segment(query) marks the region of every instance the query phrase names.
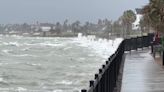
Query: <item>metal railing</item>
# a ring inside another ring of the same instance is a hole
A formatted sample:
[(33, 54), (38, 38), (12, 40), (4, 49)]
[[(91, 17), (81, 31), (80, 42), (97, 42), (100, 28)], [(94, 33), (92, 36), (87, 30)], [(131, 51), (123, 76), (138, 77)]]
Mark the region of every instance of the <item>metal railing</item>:
[(151, 46), (151, 43), (153, 40), (154, 35), (153, 34), (149, 34), (146, 36), (136, 37), (128, 39), (125, 39), (125, 51), (129, 51), (134, 50), (143, 49), (143, 47), (147, 47)]
[(107, 60), (104, 65), (103, 64), (101, 69), (99, 69), (99, 73), (95, 74), (95, 76), (94, 80), (90, 80), (89, 84), (89, 88), (88, 90), (86, 89), (82, 89), (81, 92), (113, 92), (116, 86), (117, 81), (119, 74), (121, 64), (124, 59), (123, 60), (124, 55), (124, 51), (138, 50), (136, 49), (140, 48), (147, 47), (151, 45), (150, 43), (152, 40), (153, 36), (152, 34), (148, 34), (148, 36), (136, 37), (137, 38), (126, 39), (122, 41), (115, 53), (108, 58), (108, 62)]

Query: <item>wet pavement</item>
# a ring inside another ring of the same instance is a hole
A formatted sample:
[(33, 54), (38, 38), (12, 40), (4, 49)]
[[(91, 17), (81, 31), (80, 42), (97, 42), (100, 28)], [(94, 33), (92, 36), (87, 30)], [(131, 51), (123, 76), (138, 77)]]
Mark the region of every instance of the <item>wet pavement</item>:
[(164, 92), (164, 70), (160, 65), (155, 62), (153, 57), (151, 55), (149, 50), (145, 50), (141, 51), (135, 51), (130, 53), (132, 54), (127, 54), (126, 56), (124, 68), (123, 72), (123, 76), (122, 83), (121, 92)]

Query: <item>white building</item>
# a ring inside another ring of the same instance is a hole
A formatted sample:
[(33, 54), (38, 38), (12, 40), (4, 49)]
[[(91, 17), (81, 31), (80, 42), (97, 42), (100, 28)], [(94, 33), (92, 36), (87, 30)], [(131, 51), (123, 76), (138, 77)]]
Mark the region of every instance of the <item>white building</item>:
[(50, 31), (51, 27), (41, 27), (41, 29), (43, 32), (47, 32)]
[(141, 13), (141, 9), (136, 9), (136, 18), (135, 22), (132, 23), (132, 29), (135, 30), (140, 30), (140, 20), (142, 19), (143, 15)]

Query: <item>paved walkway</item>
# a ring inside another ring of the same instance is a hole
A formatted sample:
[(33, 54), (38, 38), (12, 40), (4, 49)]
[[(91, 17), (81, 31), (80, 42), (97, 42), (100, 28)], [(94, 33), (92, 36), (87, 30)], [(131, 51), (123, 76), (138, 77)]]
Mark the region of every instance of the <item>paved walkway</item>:
[(132, 55), (128, 54), (126, 56), (125, 63), (123, 73), (122, 85), (121, 92), (164, 92), (164, 69), (154, 61), (153, 57), (149, 54), (151, 52), (147, 50), (143, 50), (145, 51), (139, 51), (137, 52), (135, 51), (130, 54)]

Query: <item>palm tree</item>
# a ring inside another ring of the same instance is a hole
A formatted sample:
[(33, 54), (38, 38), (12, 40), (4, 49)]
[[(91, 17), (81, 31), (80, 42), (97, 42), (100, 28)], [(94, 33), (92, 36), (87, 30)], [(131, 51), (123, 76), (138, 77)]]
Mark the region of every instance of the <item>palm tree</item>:
[(59, 21), (58, 23), (57, 21), (55, 30), (57, 35), (60, 35), (61, 33), (61, 25)]
[(73, 23), (72, 24), (72, 30), (74, 34), (78, 33), (80, 30), (80, 21), (76, 20), (78, 21), (76, 21)]
[(90, 25), (89, 21), (88, 21), (84, 23), (86, 24), (83, 25), (83, 30), (82, 31), (84, 32), (82, 33), (86, 35), (91, 33), (89, 31)]
[(150, 27), (151, 23), (151, 19), (149, 15), (150, 15), (151, 9), (149, 5), (146, 5), (143, 9), (142, 11), (143, 15), (143, 19), (141, 19), (145, 22), (145, 26), (146, 26)]
[(68, 29), (68, 20), (66, 19), (63, 24), (63, 31), (65, 31), (65, 33)]
[(122, 22), (126, 28), (126, 34), (129, 35), (130, 35), (130, 33), (132, 29), (132, 23), (136, 20), (136, 16), (134, 12), (132, 10), (128, 10), (126, 11), (125, 11), (121, 17)]
[(143, 12), (144, 18), (143, 16), (145, 23), (146, 21), (147, 25), (150, 25), (153, 29), (157, 31), (162, 31), (160, 32), (164, 31), (161, 29), (164, 29), (164, 0), (150, 0), (148, 5), (144, 6), (143, 8)]

